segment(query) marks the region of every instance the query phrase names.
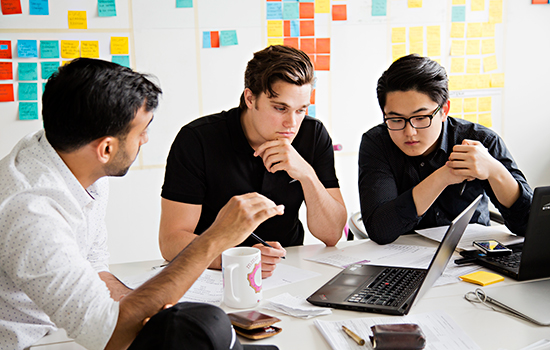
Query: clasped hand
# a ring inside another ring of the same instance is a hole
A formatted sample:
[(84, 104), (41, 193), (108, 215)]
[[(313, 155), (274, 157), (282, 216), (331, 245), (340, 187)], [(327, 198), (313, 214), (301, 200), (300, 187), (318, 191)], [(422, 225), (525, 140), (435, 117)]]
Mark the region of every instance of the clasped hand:
[(445, 165), (450, 168), (450, 173), (452, 176), (449, 181), (452, 183), (459, 183), (465, 180), (471, 181), (475, 179), (486, 180), (490, 177), (497, 161), (479, 141), (469, 140), (463, 140), (462, 145), (456, 145), (453, 147), (453, 151), (450, 155), (448, 160)]
[(299, 181), (307, 177), (313, 170), (309, 164), (304, 160), (291, 144), (290, 139), (278, 139), (276, 140), (268, 141), (259, 146), (257, 150), (255, 151), (254, 156), (259, 156), (263, 159), (264, 165), (269, 172), (274, 173), (281, 170), (286, 171), (290, 177)]

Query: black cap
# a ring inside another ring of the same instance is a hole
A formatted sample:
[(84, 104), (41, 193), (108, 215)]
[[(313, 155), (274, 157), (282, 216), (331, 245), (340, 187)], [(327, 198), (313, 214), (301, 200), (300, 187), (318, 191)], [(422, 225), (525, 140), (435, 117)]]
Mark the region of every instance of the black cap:
[(151, 318), (142, 329), (128, 350), (161, 349), (240, 350), (279, 350), (275, 345), (242, 345), (238, 339), (236, 334), (226, 313), (219, 307), (203, 303), (184, 302), (162, 311)]

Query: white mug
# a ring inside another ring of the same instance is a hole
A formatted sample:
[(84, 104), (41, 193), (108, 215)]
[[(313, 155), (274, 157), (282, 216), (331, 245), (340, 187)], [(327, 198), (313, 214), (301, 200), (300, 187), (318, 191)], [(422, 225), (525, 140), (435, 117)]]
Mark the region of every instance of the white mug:
[(262, 282), (261, 259), (261, 253), (258, 248), (248, 247), (235, 247), (227, 250), (222, 253), (222, 268), (224, 296), (224, 303), (228, 306), (234, 308), (248, 308), (255, 307), (262, 300)]

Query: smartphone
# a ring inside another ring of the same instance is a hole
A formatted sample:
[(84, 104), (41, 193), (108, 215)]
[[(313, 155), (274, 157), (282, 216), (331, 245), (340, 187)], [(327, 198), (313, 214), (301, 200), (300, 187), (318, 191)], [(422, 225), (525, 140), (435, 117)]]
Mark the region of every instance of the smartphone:
[(499, 256), (510, 255), (513, 251), (507, 247), (496, 240), (490, 240), (474, 241), (473, 244), (474, 246), (482, 251), (489, 256)]

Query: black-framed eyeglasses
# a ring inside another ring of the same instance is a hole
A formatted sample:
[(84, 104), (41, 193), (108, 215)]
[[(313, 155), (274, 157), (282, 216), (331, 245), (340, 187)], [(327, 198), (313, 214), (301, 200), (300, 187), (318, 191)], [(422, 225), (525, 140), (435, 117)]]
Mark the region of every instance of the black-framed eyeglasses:
[(441, 109), (443, 105), (439, 105), (431, 115), (425, 115), (415, 116), (408, 118), (398, 117), (384, 118), (384, 121), (388, 129), (393, 131), (397, 131), (405, 129), (407, 122), (415, 129), (425, 129), (431, 126), (432, 120), (435, 116)]

